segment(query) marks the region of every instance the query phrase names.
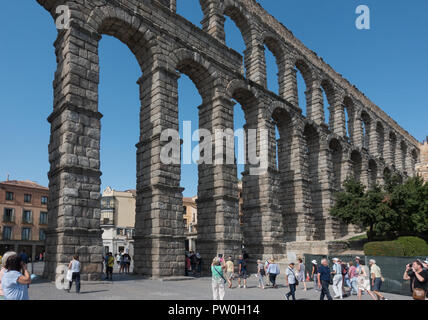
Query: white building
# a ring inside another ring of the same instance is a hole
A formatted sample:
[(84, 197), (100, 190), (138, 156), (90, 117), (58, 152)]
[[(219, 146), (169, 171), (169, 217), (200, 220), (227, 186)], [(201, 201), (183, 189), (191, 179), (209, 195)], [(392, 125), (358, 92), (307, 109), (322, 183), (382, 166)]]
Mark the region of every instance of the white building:
[(102, 194), (101, 203), (101, 229), (104, 231), (102, 236), (105, 253), (111, 252), (115, 255), (122, 252), (128, 252), (133, 258), (133, 241), (135, 222), (136, 194), (135, 190), (121, 191), (114, 190), (110, 187), (107, 187)]

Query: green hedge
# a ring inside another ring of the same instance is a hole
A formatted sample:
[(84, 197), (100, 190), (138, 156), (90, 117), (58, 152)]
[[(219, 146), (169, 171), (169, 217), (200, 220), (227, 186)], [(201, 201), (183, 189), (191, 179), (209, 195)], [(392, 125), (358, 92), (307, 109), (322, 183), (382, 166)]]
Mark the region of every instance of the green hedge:
[(401, 237), (396, 240), (392, 241), (387, 241), (371, 242), (364, 244), (364, 251), (365, 255), (372, 256), (401, 256), (405, 257), (422, 256), (428, 255), (428, 245), (423, 239), (415, 237)]
[(370, 256), (404, 256), (405, 251), (404, 250), (404, 246), (400, 244), (395, 241), (383, 241), (381, 242), (370, 242), (365, 244), (364, 247), (364, 251), (365, 255)]
[(396, 242), (401, 244), (404, 248), (405, 253), (404, 251), (405, 256), (411, 257), (416, 256), (424, 256), (428, 255), (428, 244), (423, 239), (416, 237), (401, 237), (396, 240)]

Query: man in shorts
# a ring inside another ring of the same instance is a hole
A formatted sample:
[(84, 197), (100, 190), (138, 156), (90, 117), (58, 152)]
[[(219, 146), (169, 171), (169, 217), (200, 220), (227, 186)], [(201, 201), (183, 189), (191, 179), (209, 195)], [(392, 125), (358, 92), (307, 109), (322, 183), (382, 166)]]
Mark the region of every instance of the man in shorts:
[(226, 263), (226, 279), (228, 283), (230, 289), (233, 285), (232, 283), (234, 276), (234, 264), (231, 256), (230, 255)]

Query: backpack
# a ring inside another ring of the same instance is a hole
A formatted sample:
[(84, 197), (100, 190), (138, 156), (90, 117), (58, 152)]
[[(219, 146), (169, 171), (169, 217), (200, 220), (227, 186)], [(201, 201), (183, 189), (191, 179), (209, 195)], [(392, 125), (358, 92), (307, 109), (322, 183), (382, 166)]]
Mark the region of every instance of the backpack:
[(342, 264), (341, 266), (342, 270), (342, 275), (346, 275), (348, 273), (348, 269), (346, 265)]

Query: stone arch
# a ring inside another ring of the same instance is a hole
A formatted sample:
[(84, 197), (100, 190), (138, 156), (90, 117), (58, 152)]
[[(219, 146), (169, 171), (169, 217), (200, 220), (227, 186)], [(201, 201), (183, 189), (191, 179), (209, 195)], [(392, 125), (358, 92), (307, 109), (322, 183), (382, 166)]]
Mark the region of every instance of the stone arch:
[[(258, 57), (255, 53), (257, 49), (253, 45), (253, 33), (251, 25), (251, 18), (237, 1), (233, 0), (226, 0), (222, 5), (222, 14), (229, 17), (236, 25), (240, 31), (246, 47), (244, 54), (244, 66), (247, 73), (247, 78), (251, 79), (255, 81), (258, 79), (254, 79), (252, 72), (253, 65), (257, 62)], [(224, 31), (224, 20), (223, 22), (222, 27)]]
[(151, 58), (151, 54), (145, 54), (145, 50), (153, 54), (161, 52), (160, 51), (155, 40), (155, 34), (142, 22), (134, 16), (130, 16), (127, 12), (118, 8), (114, 8), (109, 5), (103, 5), (105, 6), (96, 7), (92, 10), (85, 25), (91, 31), (96, 33), (109, 35), (115, 37), (127, 45), (134, 54), (143, 70), (148, 61), (143, 61)]
[(305, 163), (303, 167), (309, 187), (312, 211), (314, 217), (315, 225), (321, 226), (317, 230), (319, 239), (324, 239), (325, 235), (325, 229), (324, 225), (325, 223), (323, 215), (323, 207), (322, 205), (323, 199), (320, 170), (321, 156), (320, 133), (318, 132), (317, 127), (310, 123), (306, 123), (303, 133), (305, 148), (304, 150), (305, 154)]
[(342, 179), (343, 181), (342, 174), (343, 152), (343, 148), (340, 142), (337, 138), (332, 138), (329, 142), (329, 147), (331, 155), (332, 167), (332, 184), (333, 188), (337, 191), (341, 189), (342, 187)]
[(369, 174), (369, 187), (373, 187), (377, 183), (378, 179), (378, 166), (376, 160), (372, 159), (370, 159), (368, 164)]
[(363, 109), (361, 112), (361, 116), (362, 134), (362, 147), (366, 149), (366, 150), (370, 150), (370, 146), (371, 140), (370, 142), (371, 136), (371, 124), (372, 120), (371, 117), (368, 112)]
[(385, 140), (385, 130), (383, 125), (381, 121), (377, 121), (376, 128), (376, 133), (377, 149), (377, 153), (378, 157), (383, 158), (384, 158)]
[(180, 48), (173, 51), (169, 56), (169, 67), (173, 68), (172, 73), (176, 70), (181, 73), (186, 74), (193, 81), (205, 103), (207, 99), (210, 99), (214, 94), (214, 88), (223, 86), (221, 80), (215, 74), (216, 72), (214, 67), (198, 53), (189, 50), (185, 48)]
[(351, 153), (350, 158), (352, 166), (352, 174), (353, 176), (356, 180), (361, 182), (362, 174), (362, 156), (359, 150), (353, 150)]
[(407, 165), (408, 149), (407, 145), (405, 141), (401, 141), (400, 146), (400, 160), (399, 167), (401, 172), (405, 175), (407, 175)]
[[(279, 39), (278, 39), (276, 35), (270, 32), (264, 32), (261, 37), (261, 43), (267, 47), (272, 53), (275, 57), (278, 70), (277, 80), (278, 82), (278, 93), (281, 97), (283, 95), (285, 90), (284, 85), (285, 80), (284, 77), (286, 64), (285, 66), (285, 57), (284, 50)], [(267, 67), (268, 69), (267, 63), (265, 58), (265, 70), (266, 86), (267, 84)], [(266, 55), (263, 57), (266, 58)]]
[[(323, 97), (322, 99), (323, 103), (322, 110), (323, 118), (325, 123), (329, 125), (329, 127), (334, 127), (333, 120), (334, 122), (334, 107), (336, 103), (336, 95), (334, 86), (330, 80), (326, 78), (324, 78), (321, 82), (321, 88), (324, 92), (327, 98), (327, 102), (326, 100), (325, 102)], [(326, 112), (327, 109), (325, 105), (326, 102), (330, 105), (329, 106), (328, 108), (330, 116), (328, 118)]]
[[(348, 96), (345, 96), (343, 103), (342, 115), (343, 123), (343, 128), (344, 136), (349, 138), (350, 141), (353, 142), (354, 136), (354, 124), (356, 111), (356, 107), (354, 103), (352, 98)], [(345, 112), (347, 114), (347, 118), (345, 114)]]
[(389, 163), (395, 171), (396, 167), (396, 160), (397, 142), (397, 136), (394, 131), (390, 131), (389, 136), (390, 151), (389, 149), (390, 156)]

